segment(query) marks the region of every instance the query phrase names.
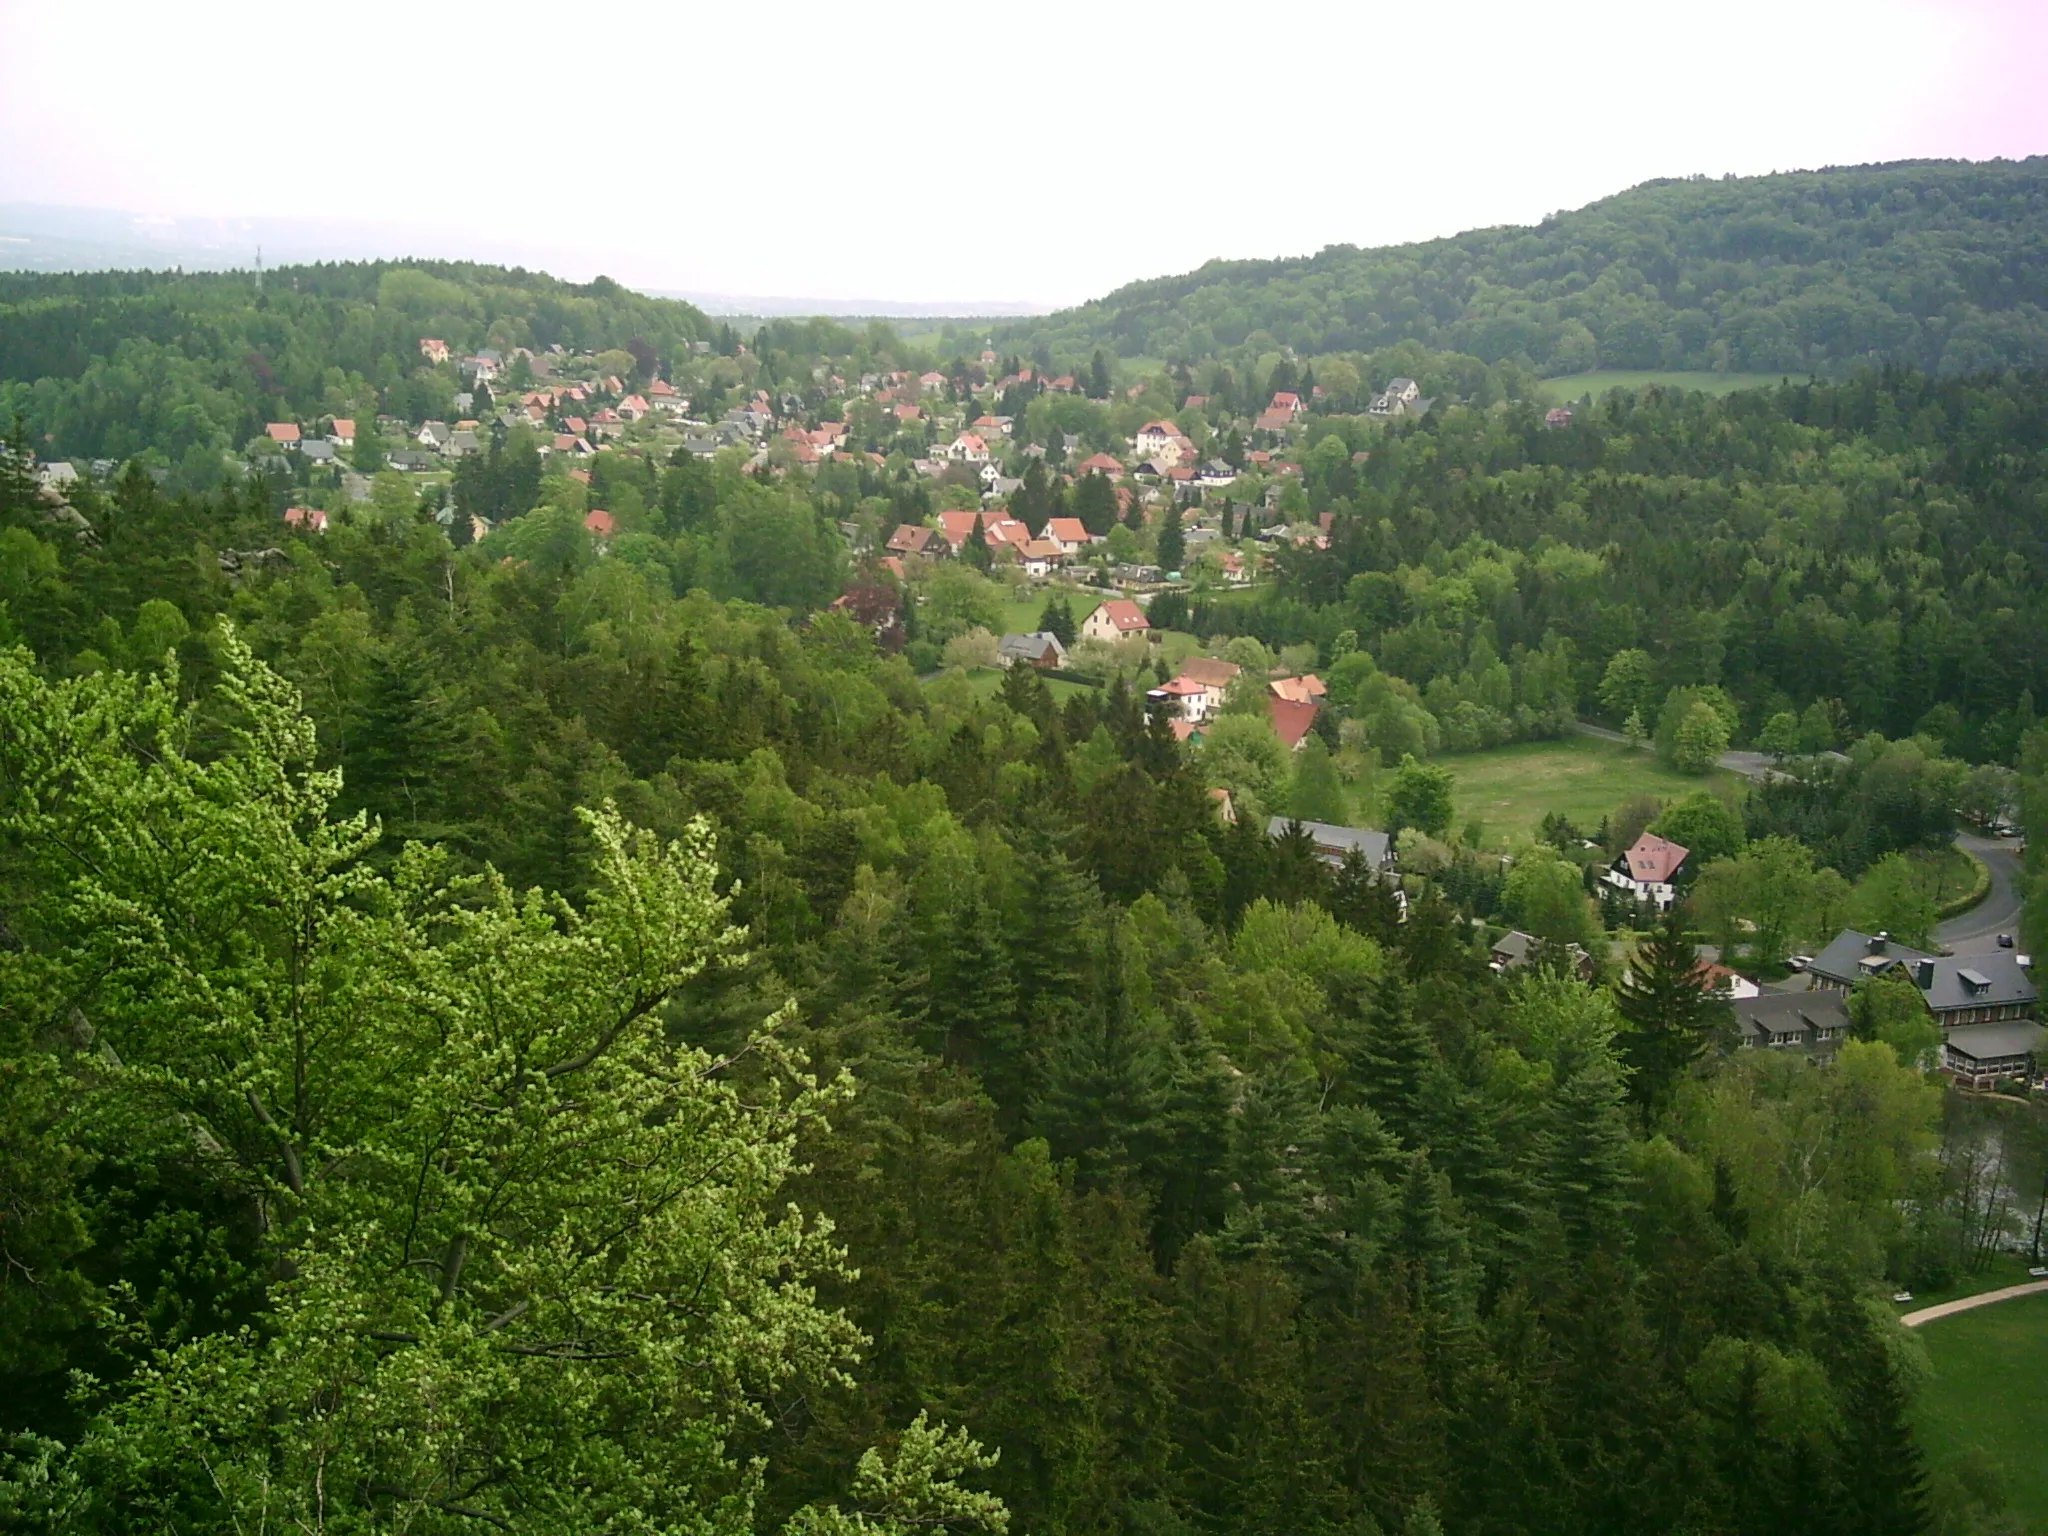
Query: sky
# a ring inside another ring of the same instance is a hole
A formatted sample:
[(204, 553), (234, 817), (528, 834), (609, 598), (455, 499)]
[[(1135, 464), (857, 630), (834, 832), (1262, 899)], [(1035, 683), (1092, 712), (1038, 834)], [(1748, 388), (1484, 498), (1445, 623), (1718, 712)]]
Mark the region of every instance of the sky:
[(1907, 158), (2015, 158), (2048, 151), (2048, 0), (1722, 0), (1711, 6), (1629, 0), (1405, 6), (1322, 0), (1268, 6), (1059, 1), (980, 8), (925, 3), (617, 6), (369, 0), (313, 13), (249, 1), (0, 0), (0, 200), (121, 210), (156, 220), (324, 220), (365, 255), (429, 254), (522, 263), (583, 280), (600, 271), (640, 288), (959, 305), (988, 300), (1060, 306), (1221, 257), (1302, 255), (1336, 242), (1371, 246), (1543, 218), (1657, 176), (1743, 174)]

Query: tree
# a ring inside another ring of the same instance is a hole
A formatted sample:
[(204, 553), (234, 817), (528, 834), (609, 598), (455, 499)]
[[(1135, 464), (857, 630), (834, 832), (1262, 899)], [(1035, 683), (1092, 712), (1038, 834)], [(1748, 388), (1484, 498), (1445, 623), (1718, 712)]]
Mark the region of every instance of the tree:
[[(367, 863), (375, 833), (329, 816), (337, 778), (312, 766), (315, 739), (290, 690), (228, 630), (220, 637), (222, 738), (202, 744), (175, 677), (141, 681), (113, 672), (52, 686), (17, 652), (0, 656), (0, 776), (15, 786), (0, 833), (32, 861), (27, 906), (9, 915), (39, 946), (38, 967), (6, 978), (36, 988), (104, 1062), (84, 1113), (134, 1157), (182, 1158), (242, 1206), (271, 1286), (264, 1328), (193, 1333), (167, 1344), (97, 1415), (68, 1457), (91, 1475), (61, 1476), (63, 1529), (124, 1525), (140, 1513), (165, 1528), (434, 1526), (451, 1517), (521, 1532), (598, 1528), (629, 1507), (642, 1527), (749, 1530), (754, 1479), (725, 1449), (758, 1416), (753, 1391), (850, 1358), (858, 1336), (806, 1283), (840, 1264), (825, 1231), (776, 1206), (798, 1137), (846, 1093), (813, 1084), (768, 1027), (748, 1031), (739, 1048), (759, 1066), (742, 1088), (730, 1063), (671, 1040), (662, 1009), (691, 978), (738, 955), (703, 821), (665, 843), (604, 810), (586, 817), (597, 866), (585, 907), (518, 895), (493, 873), (457, 877), (437, 852), (411, 848), (388, 874)], [(981, 1464), (972, 1443), (919, 1424), (896, 1461), (861, 1469), (902, 1508), (945, 1507), (999, 1526), (998, 1508), (944, 1490), (945, 1473)], [(173, 845), (187, 862), (168, 872), (154, 851)]]
[(1745, 834), (1741, 819), (1723, 800), (1702, 790), (1668, 807), (1647, 829), (1686, 848), (1689, 854), (1688, 863), (1697, 869), (1714, 860), (1733, 856), (1744, 846)]
[(1856, 883), (1852, 896), (1852, 910), (1858, 925), (1871, 932), (1885, 931), (1909, 946), (1924, 948), (1932, 942), (1940, 914), (1931, 884), (1912, 861), (1900, 853), (1889, 853), (1870, 866)]
[(1295, 755), (1293, 781), (1287, 804), (1288, 814), (1298, 819), (1343, 825), (1348, 815), (1347, 800), (1333, 760), (1320, 738), (1311, 734)]
[(1509, 917), (1521, 928), (1548, 944), (1561, 947), (1574, 943), (1590, 951), (1600, 942), (1600, 931), (1578, 867), (1561, 857), (1555, 850), (1537, 845), (1520, 854), (1506, 879), (1503, 894)]
[(1389, 832), (1412, 826), (1431, 836), (1438, 836), (1450, 826), (1454, 812), (1455, 777), (1449, 768), (1421, 763), (1411, 755), (1404, 755), (1388, 792)]
[(1070, 647), (1076, 642), (1077, 626), (1069, 601), (1063, 597), (1048, 596), (1038, 620), (1038, 631), (1052, 634), (1059, 639), (1063, 646)]
[(1678, 907), (1667, 912), (1649, 938), (1638, 947), (1616, 992), (1616, 1005), (1627, 1026), (1619, 1042), (1622, 1057), (1631, 1070), (1629, 1091), (1651, 1124), (1670, 1104), (1680, 1080), (1731, 1022), (1727, 1006), (1701, 986), (1695, 944)]
[(1610, 659), (1601, 678), (1599, 693), (1602, 704), (1614, 720), (1621, 721), (1646, 711), (1652, 703), (1655, 676), (1654, 663), (1648, 653), (1639, 649), (1624, 649), (1615, 653)]
[(1714, 767), (1729, 745), (1730, 734), (1724, 718), (1710, 705), (1703, 701), (1691, 703), (1678, 725), (1671, 745), (1670, 760), (1679, 771), (1691, 774), (1704, 774)]
[(1109, 362), (1104, 352), (1099, 348), (1094, 351), (1087, 375), (1087, 392), (1092, 399), (1107, 400), (1112, 393), (1113, 383)]
[(1179, 503), (1175, 500), (1167, 509), (1163, 517), (1156, 544), (1156, 560), (1163, 572), (1178, 572), (1184, 563), (1185, 551)]
[(1782, 711), (1772, 715), (1758, 734), (1757, 744), (1760, 749), (1779, 761), (1798, 752), (1801, 746), (1800, 724), (1797, 715), (1789, 711)]
[(1860, 981), (1850, 995), (1847, 1006), (1853, 1033), (1858, 1039), (1880, 1041), (1891, 1046), (1902, 1065), (1927, 1071), (1938, 1064), (1943, 1035), (1928, 1008), (1926, 999), (1905, 966)]
[(1730, 953), (1746, 939), (1754, 963), (1766, 967), (1781, 964), (1794, 940), (1827, 927), (1828, 902), (1823, 900), (1828, 880), (1840, 881), (1833, 871), (1816, 870), (1811, 850), (1791, 838), (1773, 836), (1752, 841), (1738, 856), (1707, 865), (1697, 880), (1691, 902), (1703, 925), (1720, 936), (1724, 950)]

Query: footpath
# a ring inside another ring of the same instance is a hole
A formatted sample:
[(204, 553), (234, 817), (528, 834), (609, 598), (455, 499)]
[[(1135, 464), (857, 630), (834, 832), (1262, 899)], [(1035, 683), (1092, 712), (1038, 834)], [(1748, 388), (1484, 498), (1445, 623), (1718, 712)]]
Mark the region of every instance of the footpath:
[(2026, 1295), (2048, 1292), (2048, 1280), (2039, 1280), (1972, 1295), (1925, 1308), (1902, 1315), (1899, 1320), (1903, 1326), (1911, 1328), (1961, 1312)]

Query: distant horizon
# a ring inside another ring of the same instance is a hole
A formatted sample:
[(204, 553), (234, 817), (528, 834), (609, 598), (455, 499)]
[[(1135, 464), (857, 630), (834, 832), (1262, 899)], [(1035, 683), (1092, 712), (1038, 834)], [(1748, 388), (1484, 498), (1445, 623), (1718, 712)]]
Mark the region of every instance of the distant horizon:
[[(512, 254), (484, 239), (477, 248), (456, 248), (460, 236), (352, 220), (145, 214), (128, 208), (21, 201), (0, 202), (0, 272), (189, 271), (253, 271), (260, 251), (265, 269), (330, 262), (464, 261), (535, 271), (565, 282), (584, 283), (603, 275), (647, 296), (690, 303), (712, 318), (955, 321), (1003, 322), (1042, 317), (1099, 299), (1133, 283), (1186, 275), (1214, 262), (1305, 260), (1333, 247), (1373, 248), (1359, 241), (1333, 240), (1306, 252), (1271, 251), (1238, 256), (1208, 255), (1185, 269), (1130, 273), (1098, 291), (1062, 305), (1017, 298), (926, 299), (734, 292), (634, 281), (602, 262), (552, 262), (539, 253)], [(1884, 161), (1779, 169), (1735, 180), (1907, 165), (2023, 163), (2034, 156), (1910, 156)], [(1564, 215), (1650, 185), (1694, 179), (1675, 174), (1652, 176), (1541, 216)], [(1382, 244), (1401, 245), (1453, 238), (1487, 228), (1531, 228), (1540, 219), (1467, 226)], [(48, 251), (46, 262), (22, 259)]]
[[(1527, 224), (1653, 179), (1928, 159), (2021, 158), (2048, 150), (2048, 100), (2033, 75), (2048, 50), (2048, 7), (2035, 0), (1727, 0), (1711, 14), (1589, 0), (1566, 19), (1505, 0), (1473, 0), (1453, 29), (1427, 10), (1362, 11), (1334, 0), (1304, 0), (1277, 26), (1217, 29), (1117, 0), (1053, 0), (1028, 27), (1008, 27), (994, 73), (962, 83), (954, 13), (916, 0), (890, 29), (847, 27), (839, 11), (801, 0), (769, 30), (743, 10), (660, 9), (597, 28), (649, 72), (629, 90), (586, 96), (536, 43), (561, 31), (555, 7), (509, 0), (483, 29), (448, 0), (371, 1), (308, 48), (257, 0), (207, 0), (202, 14), (78, 0), (64, 6), (0, 5), (0, 203), (134, 211), (212, 248), (261, 224), (374, 225), (392, 237), (371, 249), (488, 260), (736, 299), (789, 295), (816, 309), (1067, 308), (1136, 280), (1229, 260), (1401, 244), (1470, 229)], [(1237, 71), (1283, 88), (1284, 112), (1257, 107)], [(417, 47), (415, 63), (393, 67), (392, 38)], [(1616, 105), (1615, 87), (1633, 88), (1644, 106)]]

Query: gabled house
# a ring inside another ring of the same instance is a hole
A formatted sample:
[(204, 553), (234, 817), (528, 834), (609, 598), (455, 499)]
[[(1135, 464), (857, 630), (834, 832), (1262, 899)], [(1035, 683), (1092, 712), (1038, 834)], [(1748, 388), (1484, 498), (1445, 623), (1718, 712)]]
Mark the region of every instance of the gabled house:
[(1183, 662), (1177, 679), (1198, 686), (1201, 692), (1199, 715), (1191, 714), (1189, 718), (1204, 718), (1220, 709), (1231, 684), (1243, 670), (1239, 665), (1222, 660), (1194, 656)]
[(286, 508), (282, 519), (287, 526), (310, 532), (324, 533), (328, 526), (328, 514), (322, 509), (293, 506)]
[(304, 438), (297, 446), (297, 450), (303, 458), (312, 463), (319, 464), (331, 464), (336, 462), (337, 449), (331, 441), (320, 438)]
[(988, 462), (990, 455), (984, 439), (975, 432), (960, 432), (947, 448), (947, 455), (956, 461), (979, 464)]
[(1111, 641), (1135, 635), (1150, 638), (1151, 627), (1144, 610), (1136, 603), (1127, 599), (1117, 599), (1101, 603), (1083, 622), (1081, 634), (1085, 639)]
[(600, 540), (606, 540), (614, 536), (617, 530), (616, 521), (608, 511), (603, 509), (592, 509), (586, 515), (583, 522), (585, 529)]
[(1946, 957), (1930, 955), (1894, 941), (1887, 933), (1868, 934), (1846, 929), (1808, 963), (1807, 972), (1817, 988), (1849, 992), (1861, 981), (1900, 970), (1915, 983), (1932, 1018), (1946, 1032), (1961, 1026), (2003, 1024), (2037, 1017), (2039, 1010), (2039, 991), (2032, 974), (2031, 958), (2007, 950), (1980, 955)]
[(1176, 678), (1147, 691), (1146, 697), (1149, 703), (1165, 711), (1169, 718), (1183, 719), (1195, 724), (1206, 717), (1206, 694), (1200, 685), (1185, 678)]
[(1097, 453), (1085, 459), (1077, 466), (1077, 474), (1083, 476), (1093, 473), (1100, 473), (1112, 480), (1120, 479), (1125, 472), (1121, 463), (1106, 453)]
[(1021, 553), (1026, 575), (1035, 580), (1047, 579), (1063, 563), (1064, 557), (1059, 547), (1045, 540), (1031, 540), (1021, 548)]
[(1089, 546), (1094, 541), (1082, 520), (1072, 517), (1054, 517), (1047, 520), (1039, 535), (1043, 540), (1056, 546), (1063, 554), (1072, 555)]
[(301, 441), (301, 432), (297, 423), (285, 422), (268, 423), (265, 429), (266, 435), (272, 442), (287, 448), (296, 448)]
[(356, 433), (355, 423), (352, 419), (336, 418), (331, 423), (328, 439), (337, 447), (345, 449), (353, 447)]
[(1269, 718), (1277, 735), (1290, 751), (1300, 751), (1313, 727), (1320, 709), (1315, 703), (1290, 700), (1269, 696), (1268, 701)]
[(1685, 847), (1646, 831), (1601, 876), (1603, 882), (1634, 897), (1637, 901), (1653, 903), (1659, 910), (1669, 909), (1676, 897), (1676, 882), (1689, 854)]
[(1151, 460), (1163, 467), (1169, 467), (1179, 463), (1181, 458), (1181, 443), (1185, 440), (1177, 425), (1169, 421), (1158, 420), (1148, 423), (1140, 428), (1133, 440), (1134, 455), (1141, 460)]
[(1376, 870), (1390, 869), (1394, 862), (1393, 842), (1385, 832), (1375, 829), (1350, 827), (1275, 815), (1268, 819), (1268, 836), (1276, 839), (1287, 834), (1292, 827), (1298, 826), (1310, 836), (1321, 859), (1332, 867), (1342, 865), (1349, 854), (1355, 850), (1362, 854), (1369, 866)]
[(1850, 1021), (1841, 995), (1826, 993), (1767, 993), (1735, 1000), (1732, 1006), (1739, 1048), (1798, 1049), (1810, 1052), (1833, 1051), (1850, 1034)]
[(999, 662), (1005, 669), (1021, 664), (1044, 670), (1063, 668), (1067, 661), (1067, 652), (1057, 636), (1049, 632), (1036, 632), (1028, 634), (1006, 634), (999, 640)]
[(430, 420), (423, 424), (414, 438), (422, 446), (438, 452), (444, 449), (452, 435), (452, 429), (444, 421)]
[(419, 353), (432, 364), (441, 364), (447, 362), (450, 356), (450, 348), (444, 340), (437, 338), (419, 338)]
[[(1543, 949), (1543, 942), (1534, 936), (1518, 930), (1511, 930), (1491, 946), (1489, 967), (1496, 975), (1504, 975), (1527, 966)], [(1590, 982), (1595, 974), (1595, 965), (1591, 955), (1576, 942), (1567, 944), (1565, 952), (1572, 971), (1581, 981)]]
[(1269, 681), (1269, 690), (1274, 697), (1296, 703), (1319, 703), (1327, 692), (1327, 687), (1318, 676), (1311, 674), (1300, 677), (1283, 677)]

